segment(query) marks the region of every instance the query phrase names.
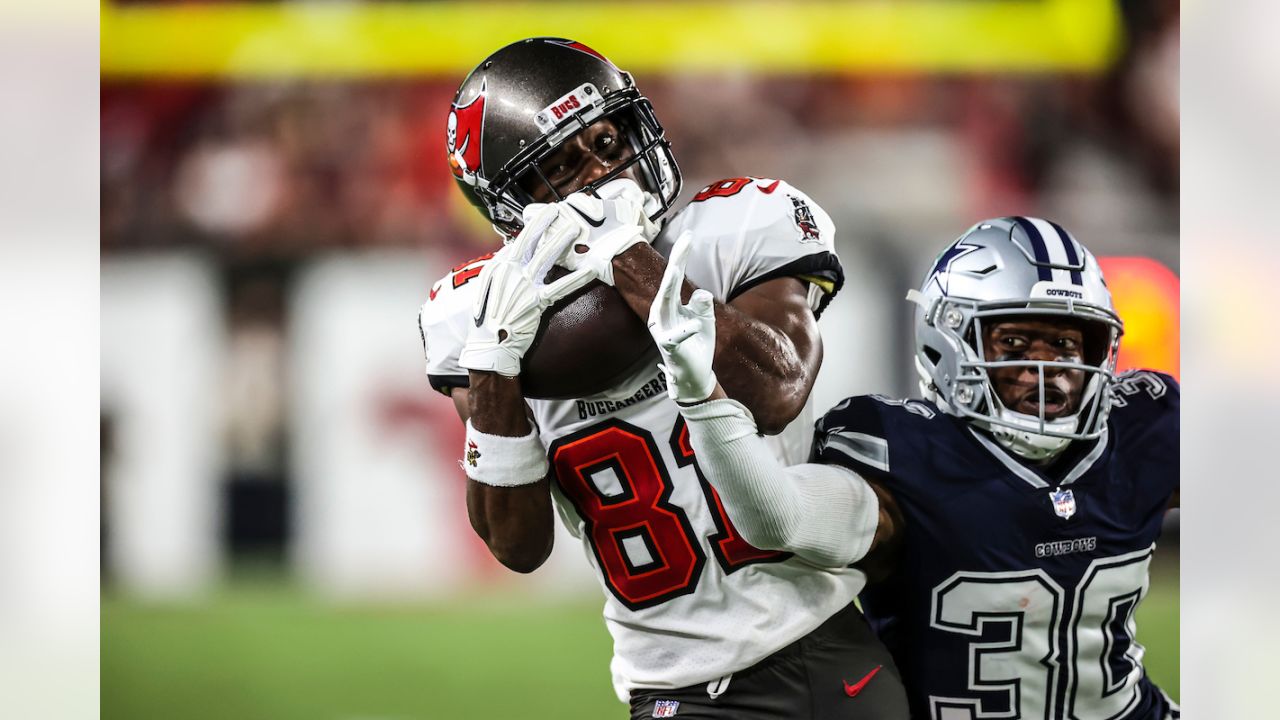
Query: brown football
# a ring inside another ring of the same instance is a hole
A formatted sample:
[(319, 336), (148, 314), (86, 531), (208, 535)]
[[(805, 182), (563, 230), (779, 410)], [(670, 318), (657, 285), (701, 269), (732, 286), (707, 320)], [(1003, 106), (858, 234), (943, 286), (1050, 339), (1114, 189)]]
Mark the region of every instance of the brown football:
[[(550, 307), (544, 314), (539, 332), (522, 363), (521, 386), (525, 397), (545, 399), (563, 399), (587, 397), (606, 390), (627, 377), (643, 362), (657, 363), (656, 351), (644, 321), (634, 313), (615, 289), (599, 281), (595, 281)], [(554, 280), (568, 272), (557, 266), (547, 276)]]

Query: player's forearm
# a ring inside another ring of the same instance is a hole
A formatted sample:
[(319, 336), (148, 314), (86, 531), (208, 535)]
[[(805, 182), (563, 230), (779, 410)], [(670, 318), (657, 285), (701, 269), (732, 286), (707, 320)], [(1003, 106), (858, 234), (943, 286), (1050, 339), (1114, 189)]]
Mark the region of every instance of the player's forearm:
[[(615, 257), (612, 264), (614, 276), (615, 288), (632, 310), (640, 317), (647, 320), (651, 306), (659, 288), (666, 266), (666, 260), (649, 244), (638, 244)], [(686, 302), (692, 291), (692, 287), (686, 282), (682, 295)]]
[(713, 365), (717, 378), (729, 397), (739, 401), (751, 411), (760, 431), (765, 434), (778, 434), (800, 414), (816, 376), (809, 368), (818, 368), (821, 360), (820, 345), (811, 349), (817, 356), (807, 363), (792, 341), (786, 335), (730, 306), (718, 305), (716, 309), (716, 351)]
[[(509, 568), (518, 572), (530, 572), (540, 566), (550, 553), (553, 539), (553, 516), (547, 479), (505, 488), (472, 480), (467, 482), (467, 508), (472, 527), (485, 542), (496, 559)], [(520, 438), (532, 432), (518, 378), (509, 378), (493, 373), (472, 371), (468, 398), (471, 426), (482, 433), (509, 438)], [(463, 462), (474, 468), (486, 459), (479, 448), (467, 447)]]
[(470, 421), (476, 429), (486, 433), (508, 437), (520, 437), (528, 434), (531, 429), (525, 408), (525, 403), (518, 377), (507, 377), (491, 372), (471, 371), (469, 375), (470, 385), (467, 398), (470, 408)]
[(485, 542), (493, 556), (506, 567), (517, 572), (528, 573), (540, 567), (549, 556), (553, 543), (553, 517), (548, 482), (544, 480), (532, 485), (511, 488), (493, 487), (469, 480), (467, 484), (467, 505), (469, 518), (474, 530)]
[[(716, 350), (713, 367), (726, 394), (748, 407), (762, 432), (769, 435), (781, 432), (801, 411), (812, 387), (821, 358), (821, 345), (799, 349), (786, 334), (724, 303), (716, 302)], [(635, 313), (642, 318), (647, 318), (666, 266), (666, 260), (649, 245), (637, 245), (614, 259), (614, 286)], [(685, 281), (681, 300), (687, 301), (695, 287)]]
[(783, 466), (755, 432), (755, 427), (741, 405), (730, 400), (716, 400), (680, 409), (688, 422), (689, 438), (702, 473), (716, 489), (734, 526), (746, 541), (759, 548), (792, 552), (815, 565), (840, 568), (863, 557), (873, 543), (880, 510), (875, 493), (865, 481), (845, 469), (823, 465)]

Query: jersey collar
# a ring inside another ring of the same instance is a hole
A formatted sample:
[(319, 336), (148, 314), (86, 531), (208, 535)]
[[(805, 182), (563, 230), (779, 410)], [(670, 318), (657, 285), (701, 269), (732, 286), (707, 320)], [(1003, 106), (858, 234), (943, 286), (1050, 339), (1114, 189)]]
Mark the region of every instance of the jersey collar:
[[(1041, 472), (1023, 464), (1002, 447), (984, 434), (971, 426), (967, 429), (991, 454), (1016, 476), (1034, 488), (1049, 488), (1051, 484)], [(1107, 445), (1109, 429), (1104, 429), (1102, 435), (1095, 441), (1093, 446), (1056, 485), (1068, 485), (1081, 477), (1095, 464), (1105, 451)]]

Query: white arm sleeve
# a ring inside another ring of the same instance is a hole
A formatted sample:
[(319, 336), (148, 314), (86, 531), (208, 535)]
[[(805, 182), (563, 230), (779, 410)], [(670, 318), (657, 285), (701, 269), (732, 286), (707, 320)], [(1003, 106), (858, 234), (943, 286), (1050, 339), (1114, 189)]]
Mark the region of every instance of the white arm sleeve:
[(735, 400), (723, 399), (681, 408), (689, 429), (689, 437), (699, 468), (716, 489), (733, 524), (745, 540), (759, 548), (791, 552), (820, 567), (841, 567), (860, 560), (870, 548), (879, 519), (879, 504), (874, 492), (865, 480), (847, 468), (831, 465), (807, 464), (784, 467), (765, 445), (748, 410)]

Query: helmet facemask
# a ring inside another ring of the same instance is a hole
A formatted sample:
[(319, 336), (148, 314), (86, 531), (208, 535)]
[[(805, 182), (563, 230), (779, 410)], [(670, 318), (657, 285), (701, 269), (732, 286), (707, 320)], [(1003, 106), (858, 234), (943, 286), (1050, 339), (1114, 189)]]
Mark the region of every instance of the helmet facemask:
[[(495, 226), (506, 236), (515, 236), (522, 227), (522, 210), (526, 205), (537, 202), (529, 188), (546, 187), (551, 197), (542, 202), (560, 202), (566, 197), (543, 172), (541, 165), (569, 140), (605, 119), (612, 120), (631, 149), (631, 155), (620, 161), (604, 175), (572, 191), (592, 193), (638, 165), (641, 188), (645, 195), (644, 211), (651, 221), (656, 221), (673, 205), (681, 187), (681, 177), (663, 130), (653, 113), (650, 103), (632, 88), (613, 93), (610, 97), (555, 124), (547, 123), (545, 132), (504, 165), (484, 187), (477, 187), (477, 193), (486, 203)], [(599, 94), (589, 85), (582, 90), (586, 95)]]
[[(1072, 441), (1097, 439), (1104, 432), (1110, 408), (1109, 389), (1113, 382), (1122, 325), (1112, 309), (1068, 299), (1007, 302), (988, 302), (948, 297), (937, 298), (931, 307), (924, 306), (922, 294), (914, 291), (907, 297), (921, 303), (933, 342), (919, 347), (916, 362), (922, 378), (922, 389), (950, 412), (969, 419), (992, 434), (1005, 448), (1029, 460), (1042, 461), (1058, 456)], [(984, 328), (994, 322), (1020, 318), (1077, 320), (1085, 334), (1082, 361), (1006, 360), (985, 357)], [(1038, 383), (1038, 415), (1032, 415), (1009, 409), (1001, 398), (992, 377), (993, 371), (1010, 367), (1032, 368)], [(1087, 374), (1073, 413), (1050, 420), (1046, 412), (1048, 370), (1080, 372)]]

